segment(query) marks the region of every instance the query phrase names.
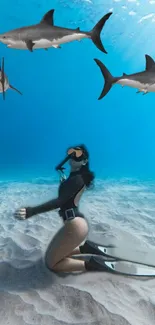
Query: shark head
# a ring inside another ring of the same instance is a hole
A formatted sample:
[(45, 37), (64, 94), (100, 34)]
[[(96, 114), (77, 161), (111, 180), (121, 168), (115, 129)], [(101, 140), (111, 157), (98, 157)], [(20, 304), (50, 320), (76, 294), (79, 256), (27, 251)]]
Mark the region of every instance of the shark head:
[(5, 43), (3, 44), (8, 44), (10, 42), (10, 38), (9, 35), (8, 35), (4, 33), (5, 34), (0, 34), (0, 42)]
[(13, 44), (16, 40), (17, 42), (18, 37), (17, 32), (16, 34), (13, 30), (12, 32), (8, 32), (3, 34), (0, 34), (0, 42), (1, 42), (8, 45), (9, 44)]

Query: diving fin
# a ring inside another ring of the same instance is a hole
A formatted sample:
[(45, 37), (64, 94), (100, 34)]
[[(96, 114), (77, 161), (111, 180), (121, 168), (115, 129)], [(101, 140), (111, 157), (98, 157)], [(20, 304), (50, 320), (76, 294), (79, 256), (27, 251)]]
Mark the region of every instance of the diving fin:
[(141, 249), (137, 247), (130, 242), (129, 246), (123, 239), (122, 241), (118, 240), (112, 240), (111, 244), (105, 240), (105, 244), (101, 244), (96, 242), (95, 243), (89, 240), (88, 240), (83, 244), (85, 245), (80, 246), (80, 250), (81, 254), (94, 254), (99, 256), (99, 255), (106, 259), (113, 258), (113, 259), (136, 263), (143, 265), (150, 266), (155, 268), (155, 249)]
[(117, 259), (112, 258), (110, 259), (97, 256), (93, 256), (88, 260), (90, 261), (85, 261), (85, 267), (86, 271), (107, 272), (111, 273), (116, 274), (131, 276), (150, 277), (155, 277), (155, 268), (135, 263)]
[[(111, 256), (107, 254), (107, 250), (105, 246), (102, 251), (100, 249), (99, 251), (98, 245), (93, 242), (92, 242), (88, 240), (86, 240), (83, 246), (82, 244), (80, 247), (80, 253), (83, 254), (91, 254), (98, 255), (102, 256), (101, 255), (106, 257), (109, 256)], [(111, 248), (115, 247), (112, 245), (107, 246), (110, 248)]]
[(96, 257), (92, 256), (91, 257), (89, 260), (90, 261), (85, 261), (85, 267), (87, 271), (109, 271), (109, 269), (107, 268), (105, 263), (100, 258), (99, 261)]

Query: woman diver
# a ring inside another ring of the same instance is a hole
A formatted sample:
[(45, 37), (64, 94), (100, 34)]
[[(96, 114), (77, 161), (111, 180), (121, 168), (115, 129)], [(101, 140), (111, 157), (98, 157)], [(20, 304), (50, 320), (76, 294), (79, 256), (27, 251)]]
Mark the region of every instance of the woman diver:
[(27, 207), (19, 209), (15, 212), (15, 218), (22, 220), (27, 219), (35, 215), (60, 208), (58, 212), (64, 223), (63, 227), (59, 230), (52, 240), (47, 249), (45, 256), (45, 263), (48, 269), (55, 272), (65, 272), (98, 270), (98, 266), (92, 256), (89, 261), (84, 261), (72, 258), (73, 255), (77, 255), (85, 253), (91, 253), (89, 250), (89, 246), (86, 241), (84, 245), (79, 246), (86, 238), (88, 234), (88, 224), (83, 214), (79, 212), (78, 207), (79, 200), (85, 189), (89, 188), (93, 183), (95, 177), (93, 172), (90, 171), (89, 166), (89, 155), (88, 151), (84, 145), (81, 145), (68, 149), (67, 156), (56, 168), (57, 171), (61, 171), (63, 173), (63, 166), (68, 160), (71, 168), (69, 176), (67, 179), (62, 178), (59, 188), (58, 198), (54, 199), (35, 207)]

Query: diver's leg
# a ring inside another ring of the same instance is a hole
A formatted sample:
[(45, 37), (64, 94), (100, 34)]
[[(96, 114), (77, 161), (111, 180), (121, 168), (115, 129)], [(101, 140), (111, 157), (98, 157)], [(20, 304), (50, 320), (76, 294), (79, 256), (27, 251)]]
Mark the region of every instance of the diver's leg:
[(46, 264), (48, 268), (54, 271), (62, 272), (81, 271), (85, 270), (85, 262), (80, 260), (76, 260), (69, 257), (67, 256), (74, 252), (75, 247), (76, 248), (84, 241), (88, 233), (88, 225), (85, 219), (84, 219), (80, 217), (76, 217), (76, 218), (66, 223), (58, 232), (53, 239), (48, 248), (46, 253), (45, 260)]
[(83, 271), (87, 270), (85, 268), (85, 261), (75, 259), (67, 257), (65, 258), (59, 262), (54, 266), (53, 266), (52, 270), (56, 272), (70, 272), (79, 271)]

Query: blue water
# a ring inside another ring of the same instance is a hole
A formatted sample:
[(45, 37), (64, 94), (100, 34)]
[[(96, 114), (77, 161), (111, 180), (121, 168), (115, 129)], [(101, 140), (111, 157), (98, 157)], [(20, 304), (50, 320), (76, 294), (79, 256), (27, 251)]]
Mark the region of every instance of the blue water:
[(23, 96), (9, 89), (4, 102), (0, 93), (0, 293), (1, 301), (0, 316), (2, 324), (22, 325), (29, 324), (88, 324), (89, 320), (95, 325), (109, 324), (136, 325), (153, 325), (155, 317), (154, 301), (155, 284), (154, 280), (145, 281), (106, 273), (100, 275), (96, 274), (71, 275), (61, 278), (46, 269), (43, 260), (48, 245), (62, 223), (56, 211), (35, 216), (23, 222), (14, 218), (14, 211), (20, 207), (33, 206), (49, 200), (57, 195), (59, 177), (55, 171), (55, 167), (65, 155), (67, 146), (84, 143), (90, 151), (90, 165), (96, 176), (95, 188), (82, 196), (80, 208), (91, 226), (88, 238), (92, 240), (95, 236), (103, 240), (107, 238), (123, 242), (123, 248), (126, 252), (146, 249), (154, 251), (155, 171), (155, 93), (150, 93), (144, 96), (136, 93), (136, 89), (115, 85), (104, 99), (97, 101), (103, 87), (103, 78), (93, 58), (101, 59), (114, 76), (145, 70), (145, 53), (155, 58), (154, 42), (155, 34), (155, 0), (110, 0), (106, 1), (96, 0), (47, 0), (41, 1), (11, 0), (7, 1), (1, 0), (0, 21), (0, 33), (26, 25), (38, 23), (49, 9), (55, 9), (54, 19), (56, 25), (89, 31), (105, 13), (113, 11), (103, 30), (102, 41), (108, 53), (107, 55), (99, 51), (90, 39), (63, 45), (61, 49), (37, 50), (33, 52), (11, 49), (0, 43), (0, 57), (5, 57), (5, 71), (11, 84), (22, 92)]
[(79, 27), (83, 30), (91, 30), (98, 20), (106, 13), (113, 9), (113, 14), (107, 22), (102, 32), (102, 41), (109, 54), (106, 55), (99, 51), (90, 40), (85, 40), (63, 45), (61, 49), (37, 50), (33, 52), (10, 49), (3, 44), (0, 45), (0, 55), (5, 57), (5, 68), (11, 84), (23, 92), (23, 97), (8, 89), (5, 103), (1, 95), (0, 116), (1, 125), (0, 130), (0, 174), (2, 179), (23, 179), (28, 176), (50, 176), (55, 175), (54, 166), (64, 157), (67, 146), (85, 142), (90, 152), (91, 166), (99, 178), (114, 177), (112, 178), (127, 177), (145, 179), (154, 178), (155, 154), (154, 144), (155, 134), (155, 108), (154, 103), (155, 95), (151, 93), (145, 96), (136, 94), (136, 90), (128, 87), (114, 86), (107, 96), (100, 101), (97, 100), (103, 87), (103, 78), (93, 59), (97, 58), (104, 62), (115, 77), (125, 72), (130, 74), (145, 69), (145, 53), (155, 58), (154, 43), (154, 27), (153, 14), (155, 6), (153, 2), (140, 1), (108, 1), (104, 4), (100, 1), (46, 1), (42, 2), (34, 1), (12, 1), (6, 2), (2, 0), (0, 15), (0, 31), (4, 32), (8, 30), (26, 25), (37, 23), (48, 10), (55, 8), (54, 20), (57, 25), (74, 28)]

